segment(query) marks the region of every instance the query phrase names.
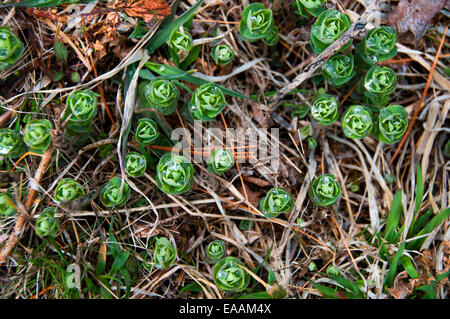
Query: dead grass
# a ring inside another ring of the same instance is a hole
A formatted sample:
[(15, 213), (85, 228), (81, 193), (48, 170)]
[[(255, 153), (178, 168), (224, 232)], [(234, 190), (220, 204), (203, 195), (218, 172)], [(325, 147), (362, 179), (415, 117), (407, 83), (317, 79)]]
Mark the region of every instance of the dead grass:
[[(360, 141), (345, 139), (338, 123), (325, 127), (312, 122), (314, 135), (320, 144), (312, 151), (296, 136), (300, 122), (285, 107), (271, 107), (272, 99), (262, 96), (267, 92), (285, 90), (315, 57), (308, 46), (311, 19), (299, 27), (289, 1), (282, 2), (276, 20), (282, 38), (277, 47), (267, 47), (262, 42), (248, 43), (239, 38), (237, 30), (243, 5), (233, 0), (210, 1), (204, 3), (195, 15), (190, 32), (195, 40), (217, 28), (227, 35), (222, 39), (237, 52), (233, 64), (218, 68), (210, 58), (208, 45), (204, 45), (197, 60), (191, 67), (208, 79), (248, 96), (258, 94), (259, 103), (229, 96), (222, 118), (203, 124), (203, 128), (257, 128), (268, 123), (281, 128), (279, 140), (268, 137), (267, 143), (280, 145), (280, 169), (274, 170), (265, 162), (239, 164), (224, 176), (212, 175), (203, 165), (195, 164), (195, 187), (184, 195), (165, 195), (157, 189), (152, 173), (139, 178), (125, 177), (133, 190), (130, 202), (125, 209), (105, 210), (95, 198), (83, 209), (60, 207), (61, 228), (55, 242), (43, 241), (33, 232), (34, 221), (45, 206), (54, 206), (53, 190), (62, 177), (74, 177), (90, 192), (96, 191), (114, 175), (125, 175), (120, 161), (123, 129), (132, 119), (135, 103), (133, 93), (123, 94), (123, 73), (131, 64), (148, 59), (153, 62), (171, 64), (162, 48), (148, 57), (141, 48), (152, 39), (131, 40), (126, 37), (137, 25), (137, 18), (121, 19), (111, 41), (105, 41), (106, 14), (96, 7), (76, 5), (43, 10), (49, 17), (41, 17), (20, 9), (0, 9), (1, 23), (10, 27), (26, 41), (27, 52), (14, 69), (1, 72), (0, 99), (4, 113), (0, 115), (0, 127), (12, 127), (25, 116), (45, 117), (59, 124), (65, 97), (75, 89), (91, 89), (101, 93), (103, 102), (90, 142), (79, 151), (56, 147), (50, 158), (30, 155), (15, 165), (15, 173), (8, 172), (6, 161), (0, 166), (0, 191), (12, 190), (21, 215), (0, 221), (0, 246), (4, 254), (20, 238), (0, 270), (0, 297), (5, 298), (119, 298), (125, 296), (126, 282), (105, 284), (96, 268), (100, 260), (106, 260), (106, 273), (114, 260), (109, 247), (113, 234), (123, 252), (131, 252), (127, 265), (131, 278), (129, 298), (225, 298), (230, 296), (219, 291), (214, 284), (212, 266), (205, 261), (205, 246), (210, 240), (219, 239), (226, 241), (227, 255), (238, 257), (252, 270), (261, 265), (256, 275), (266, 284), (272, 275), (278, 284), (284, 287), (289, 298), (322, 298), (322, 294), (310, 281), (333, 287), (324, 270), (330, 265), (338, 266), (342, 277), (358, 284), (367, 298), (388, 298), (402, 295), (383, 286), (390, 263), (380, 259), (375, 234), (385, 223), (394, 193), (403, 189), (403, 219), (406, 232), (413, 217), (417, 164), (421, 165), (425, 185), (421, 213), (431, 209), (435, 215), (449, 206), (449, 162), (442, 149), (448, 138), (449, 95), (447, 38), (440, 43), (426, 37), (440, 39), (448, 18), (441, 13), (419, 43), (398, 43), (398, 56), (384, 63), (394, 69), (398, 76), (398, 86), (389, 103), (404, 105), (414, 123), (402, 144), (386, 145), (368, 137)], [(427, 282), (425, 278), (449, 271), (448, 245), (450, 234), (448, 219), (435, 232), (429, 233), (420, 251), (409, 251), (419, 275), (418, 279), (398, 279), (396, 287), (409, 292)], [(333, 173), (343, 187), (343, 194), (337, 204), (329, 208), (314, 208), (306, 196), (311, 178), (323, 173)], [(292, 193), (295, 203), (294, 209), (289, 215), (267, 220), (258, 210), (258, 202), (270, 187), (284, 187)], [(152, 235), (171, 237), (177, 245), (178, 261), (169, 269), (161, 271), (148, 267), (152, 251)], [(294, 103), (310, 103), (312, 93), (322, 86), (307, 76), (297, 88), (304, 91), (286, 97)], [(364, 1), (329, 0), (327, 5), (347, 11), (353, 22), (365, 11)], [(65, 289), (66, 266), (77, 264), (83, 273), (82, 290), (76, 292)], [(164, 120), (167, 128), (184, 127), (192, 132), (195, 127), (177, 112)], [(67, 65), (56, 60), (53, 49), (53, 39), (65, 44), (71, 54)], [(346, 105), (352, 104), (351, 89), (325, 88)], [(436, 288), (438, 298), (448, 298), (448, 281), (444, 280)], [(180, 1), (177, 14), (187, 11), (196, 1)], [(242, 220), (254, 221), (254, 226), (248, 230), (240, 230), (239, 225)], [(100, 158), (101, 146), (114, 145), (109, 155)], [(59, 69), (66, 73), (62, 81), (54, 82), (52, 76)], [(80, 72), (81, 81), (75, 84), (69, 80), (72, 71)], [(397, 2), (389, 0), (383, 7), (382, 18)], [(196, 282), (200, 286), (180, 294), (180, 288)], [(148, 24), (149, 34), (153, 34), (159, 25), (154, 19)], [(351, 182), (358, 184), (359, 190), (354, 192), (344, 187)], [(388, 245), (387, 250), (393, 257), (399, 245)], [(254, 282), (252, 292), (265, 291), (264, 287)], [(396, 182), (387, 184), (385, 174), (394, 175)], [(127, 147), (131, 150), (139, 150), (129, 137)], [(30, 100), (37, 100), (40, 107), (32, 111)], [(51, 19), (54, 15), (68, 17), (62, 22)], [(39, 179), (39, 168), (50, 166)], [(313, 271), (307, 269), (312, 261), (318, 266)], [(77, 20), (82, 9), (90, 13)], [(183, 91), (182, 100), (187, 100), (190, 95)], [(137, 82), (137, 77), (131, 81), (132, 88)], [(80, 31), (85, 22), (86, 34)], [(91, 51), (96, 42), (99, 49)]]

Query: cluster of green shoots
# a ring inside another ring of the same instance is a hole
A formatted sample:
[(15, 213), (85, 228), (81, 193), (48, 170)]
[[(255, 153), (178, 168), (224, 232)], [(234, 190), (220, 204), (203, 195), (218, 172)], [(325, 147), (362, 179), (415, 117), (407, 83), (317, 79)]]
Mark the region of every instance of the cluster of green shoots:
[[(322, 76), (332, 87), (341, 88), (353, 85), (357, 87), (357, 93), (352, 96), (360, 103), (350, 105), (340, 116), (338, 99), (321, 89), (314, 95), (311, 106), (298, 107), (295, 115), (303, 118), (309, 113), (319, 123), (323, 125), (330, 125), (340, 119), (342, 129), (345, 136), (354, 139), (361, 139), (370, 135), (379, 141), (388, 144), (396, 143), (401, 140), (408, 127), (407, 113), (401, 105), (389, 105), (390, 95), (394, 92), (397, 81), (395, 72), (388, 67), (378, 65), (377, 63), (382, 62), (396, 55), (397, 51), (395, 47), (397, 35), (394, 29), (386, 26), (371, 29), (361, 41), (355, 45), (355, 56), (350, 52), (351, 40), (342, 47), (339, 52), (323, 63), (322, 70)], [(322, 7), (326, 1), (310, 1), (296, 0), (300, 13), (306, 16), (305, 11), (317, 18), (311, 29), (310, 44), (315, 53), (320, 54), (350, 28), (350, 20), (347, 15), (336, 10), (326, 10)], [(303, 128), (298, 132), (302, 138), (310, 136), (309, 128)], [(312, 137), (309, 137), (308, 143), (312, 149), (317, 144), (312, 142)]]

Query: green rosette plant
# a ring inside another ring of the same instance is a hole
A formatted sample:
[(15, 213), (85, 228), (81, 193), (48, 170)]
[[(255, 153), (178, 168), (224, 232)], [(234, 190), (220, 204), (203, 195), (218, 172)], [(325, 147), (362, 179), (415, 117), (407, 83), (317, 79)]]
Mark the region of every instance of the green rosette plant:
[(66, 101), (67, 106), (63, 118), (64, 121), (70, 116), (68, 123), (68, 127), (77, 132), (84, 133), (89, 131), (92, 126), (92, 122), (98, 112), (98, 100), (99, 94), (96, 93), (90, 90), (78, 90), (71, 93), (68, 97)]
[(114, 177), (107, 182), (103, 188), (100, 193), (100, 200), (105, 207), (110, 208), (118, 208), (123, 207), (128, 200), (130, 196), (130, 186), (124, 181), (122, 184), (122, 179), (118, 177)]
[(337, 201), (341, 194), (341, 188), (336, 179), (332, 174), (323, 174), (313, 180), (308, 191), (309, 197), (313, 203), (317, 206), (329, 206), (333, 204)]
[(163, 115), (168, 115), (174, 112), (176, 108), (179, 97), (179, 90), (175, 85), (173, 81), (162, 79), (154, 79), (150, 81), (146, 81), (142, 82), (139, 86), (139, 99), (141, 108), (153, 108)]
[(17, 213), (17, 209), (12, 204), (13, 202), (11, 198), (8, 194), (4, 193), (0, 193), (0, 217), (9, 217), (14, 215)]
[(308, 148), (310, 149), (314, 149), (316, 148), (318, 144), (317, 140), (314, 137), (310, 136), (312, 137), (308, 137), (307, 140)]
[(11, 66), (22, 56), (24, 49), (24, 45), (22, 41), (7, 27), (2, 26), (4, 27), (0, 27), (0, 71), (7, 68)]
[(183, 31), (179, 29), (174, 29), (171, 34), (168, 40), (168, 46), (176, 51), (190, 51), (192, 47), (193, 40), (191, 35), (187, 32)]
[(296, 0), (296, 4), (298, 9), (298, 13), (303, 16), (307, 16), (306, 12), (315, 17), (319, 16), (325, 9), (324, 6), (326, 4), (326, 0)]
[(218, 114), (223, 110), (226, 104), (225, 96), (218, 86), (214, 84), (210, 83), (206, 83), (196, 88), (188, 106), (191, 117), (195, 120), (207, 121), (211, 121), (215, 119)]
[(235, 56), (235, 52), (234, 51), (229, 45), (225, 44), (221, 44), (211, 48), (210, 54), (215, 63), (218, 64), (225, 65), (229, 63), (233, 60)]
[(168, 194), (180, 194), (188, 191), (192, 187), (194, 171), (193, 165), (185, 157), (178, 155), (174, 155), (170, 153), (166, 153), (161, 158), (156, 168), (156, 182), (161, 191)]
[[(319, 54), (324, 51), (327, 47), (335, 41), (346, 31), (350, 28), (351, 22), (347, 15), (336, 10), (326, 10), (319, 15), (312, 27), (311, 32), (311, 37), (310, 41), (312, 48), (315, 53)], [(342, 51), (349, 47), (352, 41), (347, 42), (341, 49)]]
[(142, 176), (145, 172), (147, 166), (147, 162), (145, 156), (139, 153), (135, 152), (131, 152), (125, 155), (125, 169), (127, 174), (134, 177), (138, 177)]
[(364, 79), (364, 102), (370, 105), (372, 105), (380, 108), (386, 106), (389, 102), (390, 95), (395, 89), (397, 81), (396, 75), (394, 71), (388, 67), (383, 67), (375, 65), (368, 71)]
[(50, 236), (54, 237), (57, 233), (59, 229), (60, 225), (59, 221), (54, 215), (58, 210), (54, 207), (48, 207), (43, 210), (39, 216), (36, 221), (36, 233), (41, 237), (46, 237)]
[(15, 158), (19, 157), (24, 154), (26, 150), (26, 146), (24, 142), (21, 134), (11, 129), (3, 128), (0, 131), (0, 157)]
[(269, 33), (262, 39), (264, 43), (268, 46), (275, 46), (279, 41), (279, 30), (275, 25)]
[(341, 119), (341, 123), (343, 132), (346, 137), (354, 139), (361, 139), (369, 135), (373, 127), (372, 113), (369, 109), (364, 106), (360, 105), (352, 105), (342, 114)]
[(211, 156), (207, 159), (207, 169), (211, 172), (215, 174), (220, 175), (228, 171), (235, 163), (234, 155), (230, 150), (224, 149), (216, 149), (211, 152)]
[(396, 31), (392, 28), (387, 26), (380, 26), (382, 27), (375, 28), (369, 31), (368, 32), (361, 42), (357, 44), (355, 50), (357, 55), (366, 63), (370, 65), (374, 65), (379, 62), (387, 60), (393, 57), (397, 54), (397, 50), (395, 46), (397, 41), (397, 35)]
[(245, 7), (242, 13), (242, 17), (239, 26), (239, 32), (243, 40), (247, 41), (252, 42), (263, 39), (269, 35), (272, 30), (274, 26), (273, 14), (271, 9), (266, 8), (262, 3), (253, 3)]
[(69, 202), (81, 197), (86, 194), (84, 187), (78, 182), (71, 178), (64, 178), (59, 181), (55, 190), (54, 197), (55, 201), (60, 202)]
[(217, 286), (221, 291), (228, 292), (240, 292), (247, 288), (249, 284), (250, 280), (250, 276), (246, 270), (239, 266), (240, 265), (245, 266), (241, 261), (234, 257), (225, 257), (217, 262), (214, 267), (214, 281)]
[(403, 106), (397, 105), (390, 105), (380, 110), (374, 121), (375, 123), (372, 131), (372, 135), (381, 142), (388, 144), (398, 143), (402, 138), (406, 131), (408, 126), (408, 115), (406, 111)]
[(63, 121), (68, 120), (64, 133), (65, 137), (68, 143), (83, 144), (88, 138), (93, 129), (93, 121), (98, 112), (98, 103), (97, 99), (100, 95), (90, 90), (78, 90), (71, 93), (66, 100), (66, 108), (63, 117)]
[(45, 119), (39, 120), (32, 120), (26, 124), (23, 133), (23, 138), (25, 143), (30, 149), (30, 151), (41, 154), (45, 152), (50, 145), (51, 141), (51, 137), (50, 132), (53, 128), (51, 122)]
[(291, 194), (282, 188), (273, 188), (268, 191), (265, 197), (260, 200), (260, 209), (264, 216), (268, 218), (274, 218), (278, 217), (281, 213), (289, 213), (293, 208), (294, 202)]
[(313, 118), (317, 120), (320, 124), (325, 125), (330, 125), (334, 123), (339, 117), (338, 110), (338, 102), (334, 96), (327, 94), (320, 94), (318, 97), (314, 98), (313, 104), (310, 111)]
[(155, 267), (159, 269), (163, 269), (167, 268), (174, 263), (177, 257), (177, 252), (174, 246), (167, 238), (163, 237), (156, 237), (153, 260)]
[(135, 138), (138, 143), (145, 145), (149, 145), (156, 140), (159, 136), (159, 132), (158, 127), (156, 122), (149, 118), (143, 118), (138, 120), (137, 126), (135, 134)]
[(215, 263), (217, 262), (224, 256), (225, 252), (225, 242), (221, 240), (215, 240), (211, 242), (206, 246), (206, 253), (207, 261), (210, 263)]
[(354, 69), (354, 58), (352, 54), (337, 54), (326, 61), (322, 66), (322, 73), (324, 77), (328, 82), (331, 85), (338, 88), (341, 87), (351, 79), (353, 78), (356, 73)]

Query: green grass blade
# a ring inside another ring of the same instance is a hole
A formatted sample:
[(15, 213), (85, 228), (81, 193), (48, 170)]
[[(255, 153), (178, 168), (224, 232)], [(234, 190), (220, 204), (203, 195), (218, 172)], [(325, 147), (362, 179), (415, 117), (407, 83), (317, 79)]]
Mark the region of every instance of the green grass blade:
[(364, 294), (362, 292), (359, 287), (349, 280), (344, 278), (340, 276), (337, 276), (329, 275), (329, 279), (330, 278), (335, 281), (342, 286), (351, 292), (354, 297), (361, 298), (365, 298)]
[(416, 188), (415, 207), (415, 213), (417, 214), (418, 210), (419, 211), (421, 203), (422, 203), (424, 191), (423, 177), (422, 174), (421, 166), (422, 165), (418, 164), (417, 169), (417, 179)]
[(411, 261), (410, 257), (406, 256), (402, 256), (400, 259), (400, 263), (401, 263), (403, 267), (411, 278), (418, 278), (419, 276)]
[(175, 20), (167, 24), (162, 26), (160, 30), (158, 30), (152, 39), (145, 47), (148, 51), (149, 55), (153, 54), (160, 46), (167, 42), (173, 30), (177, 29), (187, 22), (193, 16), (200, 6), (205, 0), (198, 0), (190, 9), (185, 12)]
[(393, 200), (392, 201), (391, 206), (386, 224), (385, 233), (385, 238), (389, 243), (393, 243), (395, 236), (395, 232), (400, 220), (402, 209), (402, 193), (400, 189), (394, 196)]
[(388, 272), (385, 280), (385, 284), (384, 287), (391, 287), (394, 279), (396, 275), (398, 266), (398, 263), (405, 249), (405, 243), (402, 243), (394, 257), (390, 263), (389, 271)]
[[(151, 62), (147, 62), (144, 66), (149, 69), (153, 72), (159, 74), (162, 78), (175, 80), (175, 79), (192, 83), (200, 86), (201, 85), (209, 82), (207, 81), (190, 75), (188, 71), (184, 71), (172, 66), (155, 63)], [(242, 94), (229, 89), (223, 86), (216, 84), (221, 90), (225, 95), (227, 95), (248, 100), (250, 98)]]
[[(445, 219), (449, 217), (450, 215), (450, 207), (438, 214), (431, 219), (427, 224), (417, 235), (418, 236), (424, 235), (429, 233), (431, 232), (445, 221)], [(425, 240), (425, 238), (419, 238), (409, 243), (407, 247), (408, 250), (416, 250), (420, 249), (421, 246)]]

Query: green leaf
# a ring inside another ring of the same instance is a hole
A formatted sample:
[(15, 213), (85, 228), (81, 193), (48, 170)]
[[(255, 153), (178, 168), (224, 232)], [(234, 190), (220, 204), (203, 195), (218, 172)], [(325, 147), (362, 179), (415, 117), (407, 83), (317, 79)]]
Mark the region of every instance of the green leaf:
[[(159, 64), (157, 63), (147, 62), (144, 66), (149, 69), (153, 72), (158, 74), (162, 77), (166, 79), (177, 79), (183, 81), (189, 82), (200, 86), (200, 85), (204, 84), (209, 83), (208, 81), (195, 77), (189, 74), (189, 72), (181, 70), (175, 67), (168, 65)], [(214, 84), (219, 87), (222, 92), (226, 95), (249, 100), (250, 98), (244, 95), (217, 84)]]
[(59, 71), (56, 71), (54, 74), (53, 81), (56, 82), (60, 81), (64, 76), (63, 72)]
[(314, 287), (315, 288), (321, 292), (325, 297), (333, 299), (338, 299), (337, 294), (336, 296), (337, 290), (332, 288), (331, 288), (318, 284), (314, 282), (311, 282), (311, 283)]
[(267, 291), (260, 291), (262, 292), (258, 292), (247, 294), (242, 295), (236, 298), (237, 299), (272, 299), (270, 295)]
[(394, 196), (393, 200), (392, 201), (386, 225), (385, 233), (384, 237), (389, 243), (393, 243), (393, 240), (395, 235), (395, 231), (399, 223), (401, 215), (402, 209), (402, 193), (400, 189)]
[[(444, 210), (440, 213), (433, 217), (427, 224), (416, 236), (419, 236), (427, 234), (431, 232), (437, 227), (442, 224), (445, 220), (447, 218), (450, 216), (450, 207)], [(407, 249), (410, 250), (416, 250), (420, 249), (421, 246), (425, 240), (425, 238), (420, 238), (411, 242), (407, 245)]]
[(180, 28), (184, 24), (189, 21), (189, 20), (195, 13), (200, 6), (205, 0), (198, 0), (194, 5), (175, 20), (165, 25), (157, 32), (149, 43), (145, 47), (148, 51), (149, 55), (153, 54), (160, 46), (167, 42), (173, 30)]
[(414, 267), (410, 258), (411, 257), (406, 256), (402, 256), (400, 259), (400, 261), (403, 267), (411, 278), (418, 278), (419, 275)]
[(417, 178), (416, 189), (415, 208), (415, 213), (417, 214), (418, 210), (419, 211), (421, 203), (422, 203), (424, 191), (423, 177), (422, 174), (421, 166), (422, 165), (418, 164), (417, 169)]
[(114, 259), (113, 264), (112, 263), (110, 274), (113, 275), (117, 273), (125, 264), (130, 254), (130, 251), (125, 251)]
[(353, 296), (359, 298), (365, 298), (364, 294), (362, 292), (359, 287), (349, 280), (346, 279), (340, 276), (337, 276), (329, 275), (329, 277), (345, 288), (352, 292)]
[(65, 63), (67, 63), (68, 53), (67, 48), (61, 43), (57, 41), (55, 41), (53, 46), (54, 46), (55, 55), (57, 59), (64, 62)]
[(198, 293), (202, 291), (202, 287), (196, 282), (189, 284), (183, 287), (179, 290), (180, 295), (181, 294), (185, 292), (193, 292)]
[(397, 272), (398, 263), (405, 249), (405, 243), (402, 243), (399, 248), (393, 259), (391, 260), (388, 272), (386, 277), (385, 278), (385, 287), (391, 287)]

